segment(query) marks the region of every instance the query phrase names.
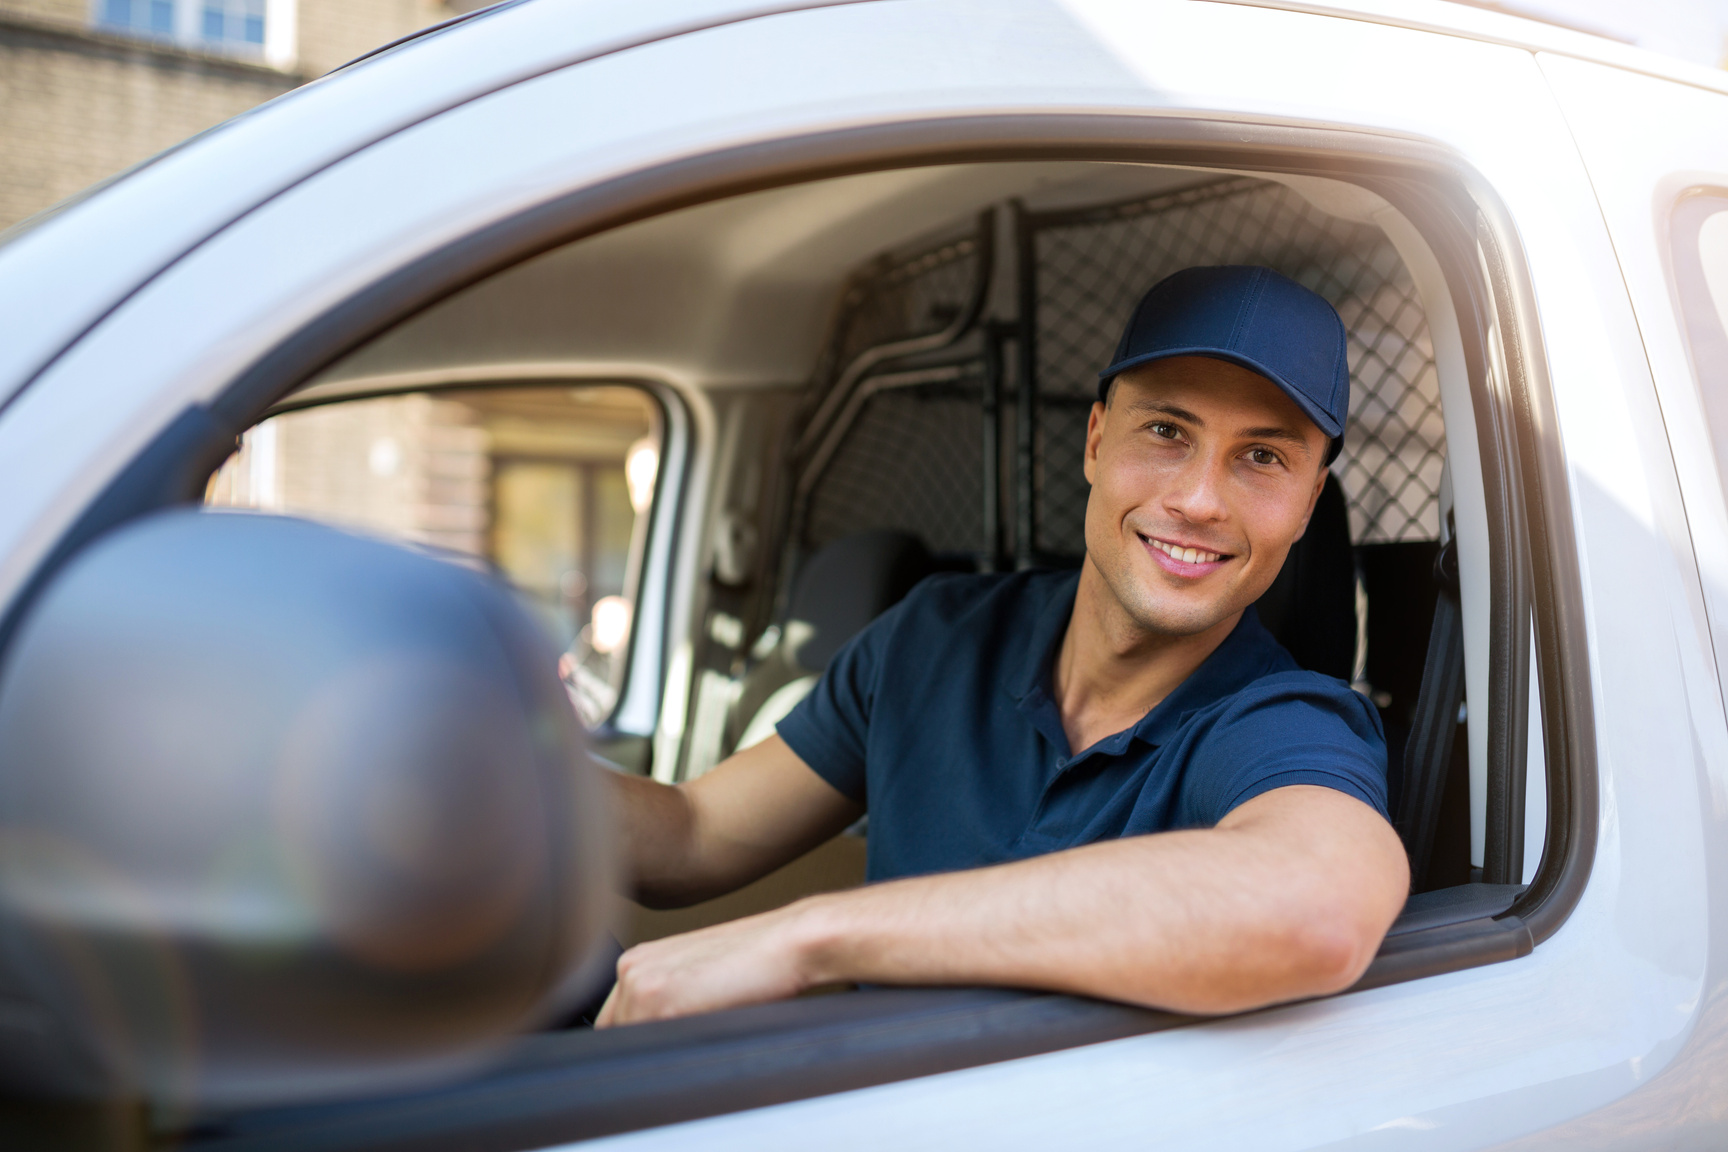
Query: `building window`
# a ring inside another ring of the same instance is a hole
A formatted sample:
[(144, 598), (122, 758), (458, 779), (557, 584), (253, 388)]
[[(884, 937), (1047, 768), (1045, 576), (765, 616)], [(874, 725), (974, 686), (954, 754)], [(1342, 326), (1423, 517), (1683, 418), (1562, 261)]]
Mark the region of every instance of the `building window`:
[(130, 35), (163, 40), (203, 50), (243, 56), (261, 56), (280, 67), (292, 62), (293, 0), (96, 0), (94, 12), (96, 26)]
[(205, 42), (215, 44), (243, 44), (256, 46), (260, 51), (264, 43), (265, 9), (263, 0), (203, 0), (201, 7), (201, 35)]
[(151, 35), (172, 37), (175, 29), (173, 0), (105, 0), (102, 10), (101, 23), (113, 28)]

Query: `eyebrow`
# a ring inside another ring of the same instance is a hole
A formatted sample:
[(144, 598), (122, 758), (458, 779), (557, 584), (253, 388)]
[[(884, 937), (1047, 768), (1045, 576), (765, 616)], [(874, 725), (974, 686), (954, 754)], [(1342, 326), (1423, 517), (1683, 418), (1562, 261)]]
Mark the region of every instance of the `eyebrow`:
[(1306, 438), (1289, 429), (1276, 426), (1243, 429), (1239, 434), (1242, 438), (1279, 441), (1308, 451), (1310, 446)]
[(1197, 427), (1205, 427), (1205, 421), (1197, 415), (1176, 405), (1163, 401), (1148, 399), (1141, 399), (1133, 402), (1128, 406), (1130, 412), (1149, 414), (1161, 414), (1191, 423)]
[[(1140, 414), (1159, 414), (1189, 423), (1198, 428), (1205, 428), (1205, 421), (1197, 415), (1179, 406), (1161, 400), (1141, 399), (1129, 404), (1129, 411)], [(1237, 434), (1240, 438), (1278, 441), (1308, 451), (1310, 446), (1306, 438), (1295, 431), (1281, 426), (1263, 426), (1244, 429)]]

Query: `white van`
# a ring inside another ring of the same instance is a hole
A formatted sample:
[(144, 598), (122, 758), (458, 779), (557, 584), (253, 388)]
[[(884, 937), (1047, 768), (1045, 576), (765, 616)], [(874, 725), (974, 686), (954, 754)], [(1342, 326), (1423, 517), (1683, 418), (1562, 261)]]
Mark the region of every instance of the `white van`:
[[(1728, 726), (1728, 77), (1564, 29), (1438, 0), (860, 0), (513, 0), (426, 31), (215, 129), (9, 233), (0, 250), (0, 1124), (17, 1146), (229, 1150), (630, 1148), (1721, 1147), (1728, 1132)], [(1272, 265), (1333, 301), (1351, 334), (1352, 410), (1330, 497), (1261, 612), (1303, 664), (1349, 680), (1381, 709), (1414, 894), (1364, 979), (1337, 997), (1206, 1019), (1014, 989), (865, 989), (611, 1031), (569, 1025), (612, 931), (628, 943), (861, 881), (862, 826), (733, 897), (673, 913), (612, 906), (604, 816), (571, 758), (582, 738), (615, 769), (688, 780), (770, 729), (845, 639), (925, 572), (1076, 564), (1086, 491), (1078, 460), (1092, 384), (1134, 299), (1170, 270), (1214, 262)]]

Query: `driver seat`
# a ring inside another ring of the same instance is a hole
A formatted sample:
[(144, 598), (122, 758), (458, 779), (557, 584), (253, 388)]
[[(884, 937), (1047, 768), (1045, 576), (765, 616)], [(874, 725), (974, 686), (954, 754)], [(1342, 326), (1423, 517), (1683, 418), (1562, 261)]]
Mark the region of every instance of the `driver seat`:
[(1358, 642), (1357, 581), (1345, 499), (1337, 477), (1329, 472), (1305, 534), (1293, 545), (1277, 578), (1255, 605), (1262, 622), (1301, 667), (1346, 681), (1353, 680)]
[(879, 615), (904, 597), (917, 583), (936, 570), (935, 561), (918, 536), (900, 530), (885, 529), (863, 532), (834, 541), (817, 552), (798, 573), (789, 599), (786, 622), (772, 651), (744, 680), (733, 722), (743, 724), (730, 750), (745, 749), (773, 734), (775, 725), (813, 688), (838, 649)]

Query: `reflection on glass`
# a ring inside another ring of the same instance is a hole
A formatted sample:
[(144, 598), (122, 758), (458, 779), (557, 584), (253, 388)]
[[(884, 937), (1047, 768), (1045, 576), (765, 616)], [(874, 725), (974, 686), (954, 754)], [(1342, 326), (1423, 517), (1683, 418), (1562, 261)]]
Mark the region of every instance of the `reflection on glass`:
[(592, 615), (590, 637), (589, 641), (594, 651), (605, 654), (616, 652), (621, 648), (628, 635), (631, 619), (631, 604), (619, 595), (610, 595), (601, 598), (595, 603)]
[(626, 456), (625, 475), (628, 487), (630, 504), (636, 515), (644, 512), (651, 503), (658, 470), (658, 449), (653, 440), (645, 437), (632, 444)]
[(464, 388), (331, 403), (274, 417), (247, 432), (238, 451), (210, 482), (207, 503), (292, 513), (418, 545), (457, 562), (485, 567), (512, 583), (567, 653), (559, 665), (579, 711), (590, 725), (603, 721), (615, 705), (633, 613), (634, 578), (660, 463), (655, 409), (642, 392), (621, 386)]

